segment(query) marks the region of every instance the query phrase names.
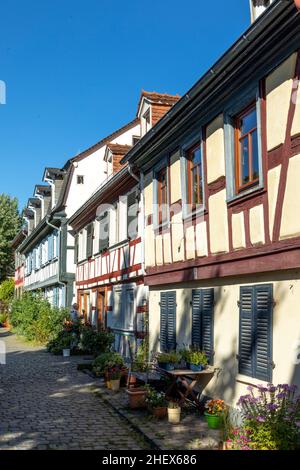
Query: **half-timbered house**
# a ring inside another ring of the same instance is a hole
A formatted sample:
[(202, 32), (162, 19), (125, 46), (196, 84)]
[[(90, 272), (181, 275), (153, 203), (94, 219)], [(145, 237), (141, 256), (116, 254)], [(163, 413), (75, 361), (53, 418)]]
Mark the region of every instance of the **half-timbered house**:
[(300, 384), (299, 356), (300, 342), (300, 153), (300, 17), (293, 0), (275, 0), (271, 2), (251, 1), (253, 23), (237, 41), (155, 126), (127, 155), (123, 162), (128, 162), (133, 170), (140, 173), (144, 204), (145, 285), (149, 286), (149, 329), (151, 351), (179, 349), (186, 345), (192, 345), (205, 350), (210, 361), (219, 370), (203, 391), (206, 395), (223, 397), (228, 403), (235, 404), (238, 396), (246, 391), (246, 386), (266, 382)]

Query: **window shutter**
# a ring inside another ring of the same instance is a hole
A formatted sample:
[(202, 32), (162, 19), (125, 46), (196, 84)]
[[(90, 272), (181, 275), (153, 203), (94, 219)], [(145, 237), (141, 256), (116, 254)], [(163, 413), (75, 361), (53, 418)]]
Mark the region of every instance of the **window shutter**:
[(139, 205), (136, 191), (135, 191), (131, 193), (130, 193), (127, 198), (127, 226), (128, 238), (130, 239), (135, 239), (138, 233), (138, 217)]
[(214, 347), (214, 330), (213, 326), (214, 322), (214, 288), (210, 289), (193, 290), (192, 295), (192, 346), (205, 352), (207, 356), (209, 363), (213, 365)]
[(74, 263), (76, 264), (78, 263), (79, 255), (79, 236), (77, 233), (75, 236), (74, 256)]
[(199, 349), (202, 347), (201, 340), (201, 291), (199, 290), (193, 290), (192, 293), (192, 346)]
[(94, 229), (93, 224), (89, 224), (87, 228), (87, 258), (91, 258), (93, 255), (93, 241)]
[(256, 328), (254, 334), (255, 338), (256, 350), (254, 366), (255, 368), (255, 377), (261, 380), (272, 382), (272, 327), (273, 305), (273, 285), (263, 285), (255, 287), (255, 309), (254, 311)]
[(254, 340), (254, 320), (253, 316), (254, 304), (254, 293), (252, 287), (240, 287), (240, 314), (239, 337), (239, 373), (253, 377), (254, 375), (254, 348), (255, 347)]
[(162, 352), (166, 352), (168, 348), (167, 347), (167, 318), (168, 314), (167, 305), (167, 293), (163, 292), (161, 293), (160, 302), (160, 348)]
[(168, 320), (167, 318), (168, 324), (168, 337), (167, 348), (171, 351), (176, 350), (176, 344), (177, 346), (176, 339), (176, 293), (174, 292), (169, 292), (168, 295)]
[(202, 328), (201, 337), (202, 343), (201, 347), (203, 351), (205, 351), (207, 357), (210, 364), (213, 364), (214, 350), (214, 327), (213, 329), (214, 321), (214, 288), (202, 290)]
[(99, 245), (99, 252), (102, 252), (108, 248), (109, 244), (109, 212), (107, 211), (99, 218), (100, 222)]

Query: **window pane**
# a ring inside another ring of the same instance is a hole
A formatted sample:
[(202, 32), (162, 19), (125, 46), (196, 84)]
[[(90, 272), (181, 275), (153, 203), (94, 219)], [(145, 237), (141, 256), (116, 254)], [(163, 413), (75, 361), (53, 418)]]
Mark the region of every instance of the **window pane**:
[(257, 130), (252, 133), (252, 158), (253, 172), (252, 179), (255, 180), (259, 179), (259, 161), (258, 142), (258, 137)]
[(201, 152), (200, 147), (198, 147), (193, 151), (192, 160), (194, 165), (200, 164), (201, 162)]
[(243, 138), (245, 139), (241, 139), (241, 144), (240, 142), (241, 150), (241, 184), (243, 185), (248, 183), (250, 178), (249, 177), (249, 146), (248, 137)]
[(256, 109), (254, 109), (251, 111), (241, 119), (241, 134), (243, 135), (255, 128), (257, 127), (257, 122)]

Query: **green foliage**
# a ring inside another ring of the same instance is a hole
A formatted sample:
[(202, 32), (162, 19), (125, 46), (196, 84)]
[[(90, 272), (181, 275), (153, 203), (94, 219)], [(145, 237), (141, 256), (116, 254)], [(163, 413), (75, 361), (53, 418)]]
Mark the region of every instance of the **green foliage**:
[(164, 353), (159, 353), (157, 356), (157, 361), (160, 363), (166, 363), (175, 364), (179, 362), (180, 358), (179, 354), (175, 351), (170, 351), (172, 352)]
[(98, 375), (107, 371), (110, 369), (115, 368), (121, 368), (125, 366), (124, 361), (121, 355), (115, 352), (105, 352), (97, 357), (93, 362), (93, 371)]
[(79, 349), (87, 353), (97, 356), (109, 350), (114, 342), (114, 335), (105, 331), (101, 331), (97, 332), (93, 327), (89, 326), (82, 326), (80, 333)]
[(181, 359), (185, 361), (187, 363), (197, 365), (201, 365), (205, 366), (208, 364), (208, 360), (205, 352), (194, 349), (186, 349), (188, 348), (181, 350), (179, 354), (180, 354)]
[(6, 322), (8, 318), (8, 314), (7, 313), (4, 313), (0, 314), (0, 326), (6, 323)]
[(14, 286), (15, 288), (14, 280), (12, 279), (7, 279), (0, 284), (0, 301), (8, 305), (12, 300), (14, 296)]
[(18, 200), (5, 194), (0, 194), (0, 282), (4, 280), (8, 277), (14, 275), (14, 260), (12, 242), (21, 227), (21, 219), (18, 210)]
[(150, 386), (146, 386), (147, 393), (145, 401), (152, 408), (164, 407), (168, 405), (167, 404), (165, 393), (161, 392), (159, 392), (154, 388)]
[(58, 333), (56, 337), (50, 341), (47, 345), (47, 350), (52, 353), (56, 355), (62, 354), (63, 349), (69, 349), (73, 350), (77, 348), (78, 344), (78, 340), (77, 336), (73, 332), (65, 330), (63, 330)]
[(34, 341), (44, 344), (53, 339), (63, 330), (63, 322), (68, 317), (68, 313), (65, 309), (61, 309), (51, 306), (48, 301), (43, 298), (41, 294), (24, 293), (21, 299), (13, 299), (11, 306), (11, 310), (9, 316), (10, 322), (16, 333), (26, 338), (27, 340)]
[(132, 370), (136, 372), (146, 372), (148, 369), (148, 343), (147, 339), (144, 339), (138, 348), (133, 363)]

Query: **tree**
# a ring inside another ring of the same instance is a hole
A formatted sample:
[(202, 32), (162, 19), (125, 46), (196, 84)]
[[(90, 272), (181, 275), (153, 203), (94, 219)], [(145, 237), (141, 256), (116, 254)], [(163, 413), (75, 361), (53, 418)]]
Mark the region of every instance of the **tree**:
[(21, 227), (21, 218), (18, 209), (18, 202), (16, 198), (12, 198), (8, 195), (4, 194), (0, 194), (0, 282), (13, 275), (14, 271), (14, 253), (11, 245), (14, 238), (20, 229)]

